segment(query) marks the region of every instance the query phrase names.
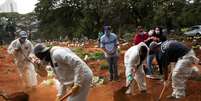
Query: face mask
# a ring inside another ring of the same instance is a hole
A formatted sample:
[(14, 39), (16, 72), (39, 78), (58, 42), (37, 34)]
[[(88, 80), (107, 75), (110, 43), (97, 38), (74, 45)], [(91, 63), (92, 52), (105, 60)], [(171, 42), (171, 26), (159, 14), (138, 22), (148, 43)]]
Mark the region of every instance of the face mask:
[(143, 32), (138, 33), (141, 35), (142, 35), (145, 33)]
[(21, 38), (19, 39), (20, 43), (24, 43), (26, 40), (26, 38)]
[(105, 33), (108, 37), (110, 33), (109, 31), (105, 31)]
[(157, 34), (161, 33), (159, 31), (155, 31), (156, 35)]
[(41, 64), (44, 65), (48, 65), (49, 63), (44, 57), (41, 61)]

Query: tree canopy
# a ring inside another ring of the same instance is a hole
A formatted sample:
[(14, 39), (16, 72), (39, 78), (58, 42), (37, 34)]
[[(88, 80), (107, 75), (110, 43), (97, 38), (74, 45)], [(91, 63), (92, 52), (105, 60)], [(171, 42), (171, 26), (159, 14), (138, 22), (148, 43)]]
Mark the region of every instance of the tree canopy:
[(111, 25), (116, 33), (121, 36), (125, 32), (130, 32), (134, 31), (136, 26), (141, 25), (146, 28), (150, 28), (156, 26), (162, 26), (170, 29), (174, 28), (175, 29), (189, 26), (201, 23), (201, 0), (40, 0), (36, 6), (35, 11), (40, 23), (39, 31), (41, 35), (48, 38), (52, 38), (62, 36), (69, 36), (70, 38), (75, 37), (79, 37), (86, 36), (90, 38), (96, 38), (98, 32), (102, 30), (102, 25)]

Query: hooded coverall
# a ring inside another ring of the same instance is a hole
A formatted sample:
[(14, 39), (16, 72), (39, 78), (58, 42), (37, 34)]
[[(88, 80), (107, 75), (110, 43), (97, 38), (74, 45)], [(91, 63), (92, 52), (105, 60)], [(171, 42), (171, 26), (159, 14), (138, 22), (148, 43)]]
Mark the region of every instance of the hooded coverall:
[(85, 62), (81, 60), (78, 56), (69, 49), (55, 46), (56, 47), (52, 47), (50, 51), (51, 57), (53, 64), (53, 71), (54, 71), (59, 82), (59, 86), (57, 88), (58, 92), (57, 96), (62, 96), (66, 93), (66, 89), (73, 85), (73, 84), (81, 86), (78, 92), (78, 93), (73, 96), (69, 96), (67, 100), (68, 101), (87, 101), (87, 97), (90, 87), (91, 81), (92, 83), (92, 78), (93, 74), (91, 70)]
[(33, 47), (32, 43), (28, 40), (24, 40), (26, 41), (22, 44), (20, 43), (19, 39), (14, 39), (16, 40), (12, 41), (8, 48), (8, 53), (13, 55), (15, 58), (15, 62), (18, 68), (19, 74), (20, 74), (20, 78), (22, 79), (25, 84), (26, 87), (33, 87), (37, 85), (37, 80), (36, 73), (34, 67), (34, 66), (28, 59), (30, 55), (32, 52)]
[[(140, 58), (139, 53), (140, 47), (144, 46), (147, 47), (147, 51), (148, 49), (149, 50), (146, 44), (143, 42), (142, 42), (137, 45), (133, 46), (127, 50), (124, 57), (124, 61), (126, 70), (125, 72), (127, 80), (126, 81), (127, 86), (130, 82), (128, 78), (130, 74), (131, 75), (132, 75), (136, 81), (138, 85), (140, 91), (143, 91), (147, 89), (146, 86), (146, 82), (144, 76), (145, 78), (145, 74), (144, 72), (142, 63), (144, 62), (142, 62), (140, 65)], [(132, 84), (129, 88), (126, 93), (129, 94), (131, 93), (133, 89), (133, 84), (135, 83), (132, 83)], [(133, 73), (133, 69), (135, 69), (135, 73)], [(137, 69), (138, 64), (139, 66)], [(148, 51), (147, 52), (148, 55)]]
[(199, 71), (194, 68), (192, 68), (192, 64), (196, 64), (200, 61), (199, 60), (195, 55), (194, 51), (192, 50), (190, 51), (180, 59), (178, 61), (176, 64), (176, 66), (173, 70), (172, 77), (172, 86), (173, 90), (172, 95), (173, 96), (177, 98), (180, 98), (186, 95), (185, 92), (186, 87), (186, 83), (187, 79), (191, 76), (192, 72), (197, 72)]

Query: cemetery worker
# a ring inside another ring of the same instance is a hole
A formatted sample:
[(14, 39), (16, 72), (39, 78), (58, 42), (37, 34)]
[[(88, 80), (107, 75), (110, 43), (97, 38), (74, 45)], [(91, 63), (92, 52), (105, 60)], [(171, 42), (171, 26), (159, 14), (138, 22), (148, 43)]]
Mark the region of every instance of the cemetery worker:
[(169, 81), (167, 81), (168, 77), (168, 66), (170, 63), (171, 62), (176, 62), (176, 65), (174, 69), (173, 67), (172, 74), (172, 84), (173, 92), (170, 98), (180, 98), (184, 96), (185, 96), (185, 89), (186, 84), (185, 84), (187, 79), (192, 72), (193, 70), (193, 69), (189, 67), (192, 67), (192, 64), (196, 64), (199, 63), (199, 59), (195, 56), (195, 52), (193, 50), (182, 43), (174, 40), (170, 40), (166, 41), (161, 44), (155, 43), (155, 47), (153, 44), (150, 48), (150, 50), (154, 50), (156, 53), (160, 53), (159, 62), (160, 65), (163, 70), (164, 74), (164, 85), (167, 86)]
[[(43, 44), (37, 44), (34, 49), (34, 54), (41, 60), (40, 63), (44, 65), (50, 64), (53, 68), (53, 70), (60, 84), (59, 88), (58, 89), (57, 100), (61, 97), (66, 93), (66, 90), (72, 94), (68, 97), (67, 101), (87, 101), (87, 98), (90, 87), (91, 81), (92, 83), (92, 78), (93, 74), (91, 70), (85, 62), (81, 59), (73, 52), (68, 48), (54, 46), (51, 48), (47, 47)], [(69, 90), (66, 89), (68, 89), (69, 87)]]
[(104, 26), (104, 34), (101, 38), (101, 47), (104, 51), (106, 59), (109, 65), (110, 81), (114, 80), (118, 80), (118, 69), (117, 65), (118, 59), (118, 50), (117, 48), (118, 44), (118, 40), (116, 35), (114, 34), (116, 33), (112, 33), (111, 30), (111, 26)]
[[(147, 88), (146, 87), (145, 75), (143, 67), (143, 62), (145, 61), (148, 54), (149, 50), (148, 46), (143, 42), (142, 42), (138, 44), (134, 46), (133, 46), (127, 50), (124, 56), (124, 62), (126, 70), (125, 72), (126, 76), (126, 83), (128, 86), (130, 82), (134, 79), (136, 80), (138, 86), (140, 91), (142, 92), (140, 93), (146, 93)], [(131, 86), (129, 88), (126, 92), (126, 94), (130, 94), (132, 93), (133, 87), (134, 82), (132, 82)]]
[(8, 53), (13, 55), (14, 56), (16, 65), (17, 65), (21, 80), (22, 80), (25, 87), (28, 88), (35, 88), (35, 87), (37, 84), (37, 79), (35, 69), (34, 70), (34, 66), (31, 61), (30, 63), (30, 58), (31, 54), (33, 55), (32, 49), (33, 51), (33, 47), (32, 43), (26, 38), (28, 37), (27, 32), (23, 31), (22, 30), (19, 34), (19, 38), (18, 38), (11, 42), (11, 43), (8, 48)]
[(171, 95), (167, 96), (167, 98), (176, 99), (178, 99), (186, 96), (186, 82), (191, 75), (194, 74), (201, 74), (198, 72), (200, 72), (198, 68), (192, 65), (192, 64), (196, 64), (200, 61), (199, 60), (197, 57), (193, 56), (184, 56), (182, 60), (179, 60), (175, 67), (174, 71), (173, 69), (172, 80), (172, 85), (173, 91)]

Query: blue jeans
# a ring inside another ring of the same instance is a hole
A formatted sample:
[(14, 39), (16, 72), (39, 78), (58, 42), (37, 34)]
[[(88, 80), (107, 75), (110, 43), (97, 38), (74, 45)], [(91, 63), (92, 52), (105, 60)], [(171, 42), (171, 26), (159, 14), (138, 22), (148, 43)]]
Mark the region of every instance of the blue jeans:
[(147, 64), (146, 75), (152, 75), (153, 73), (152, 62), (154, 58), (155, 54), (151, 54), (153, 55), (148, 55), (147, 58)]
[(110, 78), (111, 80), (116, 79), (118, 79), (118, 68), (117, 64), (118, 60), (118, 56), (114, 56), (110, 57), (106, 57), (107, 61), (109, 65)]

